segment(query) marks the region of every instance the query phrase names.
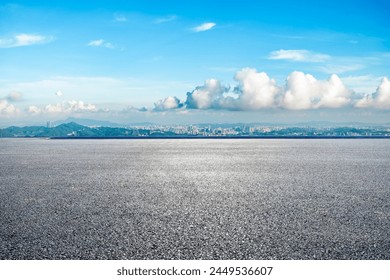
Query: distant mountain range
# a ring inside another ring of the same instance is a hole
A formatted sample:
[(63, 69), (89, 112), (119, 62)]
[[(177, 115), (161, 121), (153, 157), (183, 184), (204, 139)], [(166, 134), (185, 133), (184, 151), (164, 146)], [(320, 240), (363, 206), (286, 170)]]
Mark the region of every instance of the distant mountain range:
[(36, 126), (16, 127), (14, 126), (3, 129), (0, 130), (0, 136), (3, 137), (65, 137), (69, 136), (70, 137), (74, 136), (83, 137), (96, 137), (119, 136), (132, 136), (133, 130), (124, 128), (116, 127), (90, 127), (81, 125), (74, 122), (69, 123), (65, 123), (54, 127)]
[(75, 123), (85, 126), (94, 127), (102, 126), (107, 127), (125, 127), (125, 125), (108, 121), (96, 120), (92, 119), (76, 118), (68, 118), (64, 120), (59, 120), (52, 123), (54, 127), (62, 124)]
[(54, 127), (55, 126), (62, 124), (71, 123), (76, 123), (84, 126), (95, 127), (120, 127), (139, 126), (151, 126), (156, 124), (154, 124), (149, 122), (129, 123), (126, 124), (122, 123), (117, 123), (108, 121), (91, 119), (79, 118), (66, 118), (68, 119), (56, 121), (52, 123)]

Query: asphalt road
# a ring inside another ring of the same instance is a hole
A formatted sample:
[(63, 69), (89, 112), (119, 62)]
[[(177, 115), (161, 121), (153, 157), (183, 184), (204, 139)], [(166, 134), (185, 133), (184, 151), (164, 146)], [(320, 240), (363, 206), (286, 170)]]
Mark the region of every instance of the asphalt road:
[(84, 140), (0, 139), (0, 259), (390, 259), (390, 141), (385, 139), (365, 140), (238, 140)]

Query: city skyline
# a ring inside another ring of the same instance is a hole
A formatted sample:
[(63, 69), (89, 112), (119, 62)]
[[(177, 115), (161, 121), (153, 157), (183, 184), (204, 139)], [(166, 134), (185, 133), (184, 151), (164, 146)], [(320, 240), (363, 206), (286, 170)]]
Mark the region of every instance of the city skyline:
[(244, 138), (248, 139), (253, 138), (310, 139), (318, 139), (322, 138), (327, 139), (337, 138), (341, 139), (352, 138), (390, 138), (390, 123), (384, 125), (349, 123), (340, 124), (328, 123), (304, 123), (295, 125), (283, 124), (258, 123), (246, 124), (241, 123), (229, 124), (220, 124), (216, 123), (208, 124), (176, 125), (161, 125), (149, 123), (127, 124), (128, 125), (84, 119), (69, 119), (61, 122), (52, 122), (48, 121), (45, 126), (27, 126), (21, 127), (13, 126), (6, 128), (0, 128), (0, 137), (13, 138), (39, 138), (62, 139), (143, 139), (151, 138), (160, 139), (201, 139)]
[(181, 124), (211, 122), (231, 123), (238, 122), (304, 122), (313, 121), (385, 123), (390, 119), (390, 75), (388, 67), (390, 60), (390, 21), (387, 17), (388, 5), (385, 1), (358, 1), (350, 2), (322, 1), (313, 5), (308, 1), (280, 1), (276, 3), (245, 1), (187, 1), (183, 3), (179, 1), (139, 1), (129, 3), (125, 1), (70, 1), (54, 3), (47, 1), (19, 1), (0, 5), (0, 126), (40, 124), (69, 117), (90, 118), (118, 122), (152, 122), (162, 124)]

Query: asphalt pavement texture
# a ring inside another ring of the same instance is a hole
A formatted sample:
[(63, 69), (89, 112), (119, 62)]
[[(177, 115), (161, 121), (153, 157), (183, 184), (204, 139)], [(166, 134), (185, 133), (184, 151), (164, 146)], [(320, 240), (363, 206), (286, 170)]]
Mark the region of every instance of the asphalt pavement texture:
[(276, 139), (196, 140), (65, 140), (30, 139), (0, 139), (0, 259), (9, 259), (213, 259), (390, 259), (390, 141), (385, 139), (335, 140), (280, 140)]

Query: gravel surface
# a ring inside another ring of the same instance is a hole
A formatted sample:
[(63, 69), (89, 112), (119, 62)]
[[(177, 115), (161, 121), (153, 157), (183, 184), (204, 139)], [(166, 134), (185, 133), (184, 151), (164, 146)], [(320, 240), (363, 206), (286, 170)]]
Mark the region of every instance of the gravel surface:
[(35, 139), (0, 139), (0, 259), (390, 259), (390, 141), (386, 139), (330, 140), (227, 139), (133, 140), (57, 140)]

